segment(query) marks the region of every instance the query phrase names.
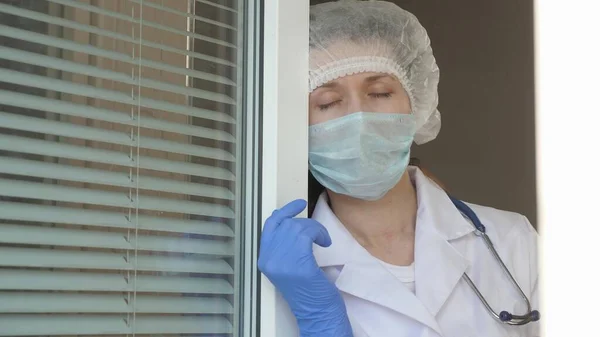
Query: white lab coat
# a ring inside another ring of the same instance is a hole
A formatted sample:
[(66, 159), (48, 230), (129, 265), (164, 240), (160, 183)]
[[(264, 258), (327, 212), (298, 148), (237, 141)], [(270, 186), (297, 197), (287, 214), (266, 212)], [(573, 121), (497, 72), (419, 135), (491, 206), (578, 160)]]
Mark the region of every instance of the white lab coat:
[[(336, 284), (344, 299), (355, 337), (497, 337), (539, 337), (539, 323), (531, 323), (524, 326), (510, 326), (496, 322), (490, 315), (472, 290), (462, 278), (463, 273), (467, 273), (496, 312), (506, 310), (515, 314), (524, 314), (525, 304), (481, 239), (475, 236), (473, 227), (454, 206), (445, 192), (416, 168), (409, 166), (409, 172), (417, 190), (418, 206), (415, 239), (415, 273), (416, 295), (410, 291), (355, 240), (332, 212), (328, 205), (325, 192), (320, 198), (313, 213), (313, 218), (320, 222), (328, 229), (333, 243), (329, 248), (313, 247), (316, 260), (329, 279)], [(538, 309), (537, 270), (537, 234), (524, 216), (491, 208), (469, 204), (486, 227), (489, 236), (502, 259), (531, 302), (534, 309)]]

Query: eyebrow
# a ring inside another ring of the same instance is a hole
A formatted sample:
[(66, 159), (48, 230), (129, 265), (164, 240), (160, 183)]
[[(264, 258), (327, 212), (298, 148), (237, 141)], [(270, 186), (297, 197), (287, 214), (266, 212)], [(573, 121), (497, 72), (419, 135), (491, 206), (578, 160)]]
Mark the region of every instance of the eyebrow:
[(318, 87), (321, 88), (333, 88), (339, 86), (339, 84), (337, 82), (333, 81), (334, 82), (329, 82)]
[[(390, 79), (394, 79), (394, 77), (390, 75), (386, 74), (381, 74), (383, 75), (374, 75), (367, 78), (363, 81), (370, 83), (375, 82), (381, 79), (387, 78)], [(339, 86), (339, 83), (333, 81), (322, 85), (318, 88), (334, 88)]]
[(393, 79), (395, 78), (390, 75), (386, 74), (381, 74), (383, 75), (377, 75), (371, 76), (365, 79), (366, 82), (374, 82), (384, 78)]

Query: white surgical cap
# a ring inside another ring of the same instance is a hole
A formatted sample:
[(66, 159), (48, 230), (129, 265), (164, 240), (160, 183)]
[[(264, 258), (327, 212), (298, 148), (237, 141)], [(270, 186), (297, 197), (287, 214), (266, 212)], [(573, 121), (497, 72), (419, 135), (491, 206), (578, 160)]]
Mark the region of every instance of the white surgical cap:
[(437, 87), (439, 80), (439, 70), (432, 52), (428, 35), (415, 16), (392, 3), (383, 1), (339, 1), (320, 4), (311, 7), (310, 18), (310, 47), (309, 88), (311, 92), (323, 84), (344, 76), (364, 72), (386, 73), (397, 77), (407, 92), (410, 99), (412, 110), (417, 120), (417, 132), (414, 139), (417, 144), (422, 144), (434, 139), (440, 131), (441, 117), (437, 109), (438, 101)]

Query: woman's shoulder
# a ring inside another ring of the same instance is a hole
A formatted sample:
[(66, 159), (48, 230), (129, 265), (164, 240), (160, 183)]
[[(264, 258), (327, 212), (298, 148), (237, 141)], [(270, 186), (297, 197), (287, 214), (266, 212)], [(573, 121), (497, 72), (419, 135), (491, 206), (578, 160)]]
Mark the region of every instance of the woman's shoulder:
[(494, 237), (498, 240), (502, 241), (509, 240), (516, 238), (528, 238), (536, 240), (538, 235), (535, 229), (527, 218), (526, 216), (515, 212), (497, 209), (492, 207), (468, 203), (467, 203), (477, 215), (486, 228), (486, 232), (490, 237)]
[(487, 234), (507, 266), (518, 276), (515, 277), (525, 285), (531, 285), (529, 290), (533, 291), (534, 286), (537, 281), (538, 269), (538, 245), (539, 237), (537, 232), (526, 217), (519, 213), (496, 209), (491, 207), (470, 204), (470, 206), (478, 216), (486, 228), (486, 234)]

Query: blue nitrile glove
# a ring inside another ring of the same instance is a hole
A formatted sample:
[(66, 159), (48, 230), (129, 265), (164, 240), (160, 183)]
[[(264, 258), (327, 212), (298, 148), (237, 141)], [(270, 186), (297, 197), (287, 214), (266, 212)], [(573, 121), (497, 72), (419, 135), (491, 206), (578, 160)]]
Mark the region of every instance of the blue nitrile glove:
[(352, 331), (343, 299), (336, 286), (329, 281), (318, 265), (313, 254), (313, 242), (325, 248), (331, 245), (331, 239), (325, 227), (315, 220), (303, 218), (293, 218), (306, 208), (306, 202), (302, 200), (296, 200), (289, 203), (279, 210), (275, 210), (265, 223), (262, 234), (258, 267), (278, 289), (286, 300), (297, 320), (301, 337), (353, 337)]

